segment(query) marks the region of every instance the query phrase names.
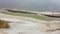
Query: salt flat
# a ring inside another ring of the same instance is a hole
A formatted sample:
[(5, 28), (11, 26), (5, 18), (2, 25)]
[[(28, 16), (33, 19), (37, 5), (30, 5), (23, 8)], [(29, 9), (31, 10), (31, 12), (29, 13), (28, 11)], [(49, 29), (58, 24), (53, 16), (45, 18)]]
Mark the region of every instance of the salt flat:
[[(33, 18), (24, 17), (16, 16), (8, 15), (0, 13), (0, 19), (3, 20), (11, 22), (9, 23), (10, 27), (11, 28), (5, 29), (0, 29), (0, 34), (60, 34), (60, 31), (48, 32), (41, 31), (41, 27), (45, 25), (43, 25), (39, 24), (47, 21), (38, 20)], [(43, 29), (44, 29), (44, 28), (43, 27)]]

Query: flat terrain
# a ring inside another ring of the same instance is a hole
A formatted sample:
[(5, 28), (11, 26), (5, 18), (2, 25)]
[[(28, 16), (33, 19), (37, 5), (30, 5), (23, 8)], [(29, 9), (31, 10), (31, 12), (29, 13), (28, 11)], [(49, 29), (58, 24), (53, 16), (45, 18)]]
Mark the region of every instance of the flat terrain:
[[(40, 20), (28, 17), (17, 16), (13, 16), (16, 15), (12, 13), (11, 15), (0, 13), (0, 19), (5, 21), (9, 21), (10, 23), (9, 22), (10, 28), (6, 29), (0, 29), (0, 34), (38, 34), (36, 33), (41, 34), (60, 34), (60, 31), (48, 32), (41, 31), (44, 30), (46, 26), (42, 25), (42, 23), (47, 23), (47, 21)], [(12, 16), (12, 14), (13, 14), (13, 15)], [(42, 28), (42, 26), (43, 26), (43, 27)]]
[(40, 28), (38, 23), (42, 22), (46, 22), (44, 21), (35, 19), (26, 17), (15, 16), (9, 15), (4, 14), (0, 13), (0, 19), (5, 21), (9, 21), (10, 23), (9, 22), (10, 28), (6, 29), (2, 29), (0, 30), (0, 34), (38, 34), (36, 33), (41, 34), (46, 34), (41, 32), (40, 32), (39, 28)]

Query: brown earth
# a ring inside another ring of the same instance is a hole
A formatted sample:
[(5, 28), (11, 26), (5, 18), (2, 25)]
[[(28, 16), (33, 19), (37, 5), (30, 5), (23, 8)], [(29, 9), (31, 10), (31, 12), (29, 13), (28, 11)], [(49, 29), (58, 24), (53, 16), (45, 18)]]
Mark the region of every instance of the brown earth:
[(0, 20), (0, 28), (8, 28), (9, 26), (7, 21)]

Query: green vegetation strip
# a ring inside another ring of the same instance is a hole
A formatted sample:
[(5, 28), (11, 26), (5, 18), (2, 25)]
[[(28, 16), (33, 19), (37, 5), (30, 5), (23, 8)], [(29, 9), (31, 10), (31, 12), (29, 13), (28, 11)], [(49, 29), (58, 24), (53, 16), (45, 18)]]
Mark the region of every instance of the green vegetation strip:
[(41, 20), (49, 20), (47, 21), (54, 20), (52, 18), (48, 18), (43, 16), (35, 15), (29, 14), (19, 13), (7, 12), (1, 12), (3, 13), (13, 15), (18, 16), (29, 17)]

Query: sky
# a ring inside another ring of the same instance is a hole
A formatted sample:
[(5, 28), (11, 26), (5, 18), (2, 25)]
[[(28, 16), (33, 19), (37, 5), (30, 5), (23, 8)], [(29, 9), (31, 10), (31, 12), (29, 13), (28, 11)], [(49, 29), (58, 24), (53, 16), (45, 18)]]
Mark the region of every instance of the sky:
[(54, 9), (60, 10), (60, 0), (0, 0), (0, 8), (16, 8), (21, 9), (34, 10), (56, 10)]

